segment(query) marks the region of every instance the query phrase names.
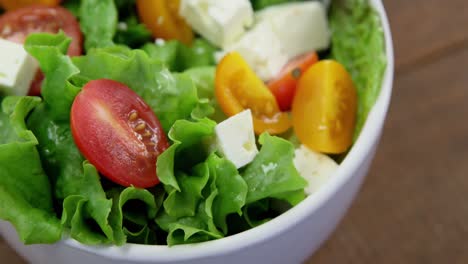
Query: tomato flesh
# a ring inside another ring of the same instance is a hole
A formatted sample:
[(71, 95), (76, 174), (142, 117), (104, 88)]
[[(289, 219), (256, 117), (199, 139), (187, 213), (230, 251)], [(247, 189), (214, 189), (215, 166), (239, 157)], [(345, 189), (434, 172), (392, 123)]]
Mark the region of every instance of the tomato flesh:
[(311, 66), (318, 61), (318, 56), (316, 52), (311, 52), (300, 56), (294, 59), (287, 64), (280, 73), (277, 78), (269, 81), (267, 85), (271, 91), (275, 96), (281, 111), (289, 111), (291, 108), (293, 99), (296, 91), (296, 87), (299, 79), (306, 70)]
[(274, 96), (268, 88), (249, 66), (239, 53), (235, 52), (231, 52), (225, 56), (217, 66), (215, 81), (215, 94), (218, 102), (225, 115), (232, 116), (246, 109), (251, 109), (253, 117), (254, 129), (256, 134), (267, 132), (271, 134), (279, 134), (288, 130), (291, 126), (291, 122), (288, 114), (284, 112), (281, 112)]
[(342, 65), (335, 61), (331, 60), (324, 60), (317, 63), (308, 69), (300, 79), (297, 88), (292, 107), (293, 124), (294, 130), (301, 142), (311, 149), (320, 152), (334, 154), (344, 153), (351, 145), (354, 131), (357, 108), (357, 92), (350, 75)]
[(112, 181), (123, 186), (133, 186), (143, 188), (152, 187), (160, 182), (156, 174), (156, 159), (168, 146), (168, 142), (159, 121), (149, 106), (133, 91), (123, 84), (112, 80), (101, 79), (88, 82), (75, 99), (71, 111), (71, 129), (76, 144), (84, 156), (97, 168), (100, 173)]
[[(0, 16), (0, 38), (6, 39), (18, 43), (22, 44), (29, 34), (39, 32), (57, 33), (59, 30), (63, 30), (66, 35), (73, 38), (68, 50), (68, 55), (73, 56), (79, 56), (82, 52), (82, 36), (79, 25), (75, 17), (67, 9), (60, 7), (53, 7), (38, 5), (34, 5), (10, 11)], [(42, 82), (44, 78), (43, 72), (39, 71), (36, 75), (31, 85), (29, 95), (39, 95)]]
[(179, 16), (179, 12), (180, 0), (137, 0), (136, 3), (138, 14), (140, 19), (148, 28), (152, 33), (153, 37), (165, 39), (167, 40), (174, 39), (178, 40), (187, 45), (191, 44), (194, 36), (191, 27), (187, 25), (183, 18)]

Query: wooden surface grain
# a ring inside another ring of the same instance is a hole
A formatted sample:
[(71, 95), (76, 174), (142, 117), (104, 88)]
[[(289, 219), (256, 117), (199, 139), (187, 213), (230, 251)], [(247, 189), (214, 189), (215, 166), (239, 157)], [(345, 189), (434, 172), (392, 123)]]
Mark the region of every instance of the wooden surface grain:
[[(380, 146), (369, 174), (355, 202), (331, 238), (308, 260), (306, 264), (337, 263), (343, 264), (446, 263), (468, 263), (468, 206), (465, 199), (468, 194), (468, 18), (468, 3), (464, 0), (384, 0), (389, 16), (394, 37), (396, 60), (396, 73), (392, 103)], [(0, 259), (15, 264), (25, 263), (0, 239)]]

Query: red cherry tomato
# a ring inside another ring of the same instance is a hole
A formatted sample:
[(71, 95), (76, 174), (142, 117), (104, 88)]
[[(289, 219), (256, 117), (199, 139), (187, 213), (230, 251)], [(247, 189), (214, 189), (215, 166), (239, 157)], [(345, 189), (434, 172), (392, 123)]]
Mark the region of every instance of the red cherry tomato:
[[(0, 16), (0, 38), (2, 38), (22, 44), (30, 33), (41, 32), (57, 33), (60, 29), (63, 30), (66, 35), (73, 38), (68, 50), (68, 55), (73, 56), (81, 55), (82, 51), (82, 36), (79, 25), (75, 17), (67, 9), (60, 7), (54, 7), (35, 5), (10, 11)], [(40, 70), (36, 75), (30, 89), (30, 95), (40, 95), (40, 89), (44, 76)]]
[(149, 106), (133, 91), (123, 84), (112, 80), (101, 79), (88, 82), (76, 97), (71, 110), (71, 129), (76, 144), (84, 156), (97, 168), (99, 172), (112, 181), (123, 186), (133, 186), (143, 188), (152, 187), (160, 182), (156, 174), (156, 159), (168, 146), (168, 142), (159, 121)]
[(311, 52), (300, 56), (296, 58), (291, 61), (286, 65), (278, 76), (278, 77), (268, 82), (268, 86), (270, 90), (275, 96), (281, 111), (288, 111), (291, 109), (292, 103), (295, 93), (297, 84), (300, 76), (312, 65), (318, 61), (318, 56), (316, 52)]

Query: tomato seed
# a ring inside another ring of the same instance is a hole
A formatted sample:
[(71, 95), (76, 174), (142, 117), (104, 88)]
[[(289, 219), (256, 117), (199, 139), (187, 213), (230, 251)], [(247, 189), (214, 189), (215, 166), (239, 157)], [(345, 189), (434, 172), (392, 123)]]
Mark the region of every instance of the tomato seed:
[(145, 132), (141, 134), (143, 137), (149, 137), (153, 134), (148, 130), (145, 130)]
[(137, 119), (138, 117), (138, 113), (136, 111), (132, 111), (129, 116), (129, 121), (133, 121)]
[(136, 126), (135, 126), (134, 130), (136, 131), (140, 131), (145, 129), (146, 128), (146, 124), (144, 123), (140, 123)]

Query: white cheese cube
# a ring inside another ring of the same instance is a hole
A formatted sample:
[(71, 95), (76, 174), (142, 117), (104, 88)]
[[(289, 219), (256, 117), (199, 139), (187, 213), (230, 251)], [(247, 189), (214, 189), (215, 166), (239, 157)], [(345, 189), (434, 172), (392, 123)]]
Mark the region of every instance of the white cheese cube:
[(245, 32), (245, 28), (251, 26), (253, 22), (253, 9), (249, 0), (181, 0), (179, 12), (180, 14), (194, 30), (218, 47), (225, 47), (234, 42)]
[(226, 48), (225, 52), (235, 51), (239, 52), (249, 65), (262, 80), (266, 81), (276, 76), (287, 62), (288, 58), (283, 52), (280, 40), (273, 30), (272, 25), (269, 21), (263, 21), (265, 22), (258, 23), (249, 31), (236, 43)]
[(268, 20), (272, 25), (274, 33), (278, 36), (283, 53), (288, 56), (288, 60), (305, 53), (309, 51), (317, 51), (325, 49), (330, 45), (330, 35), (327, 18), (326, 9), (321, 2), (311, 1), (307, 2), (301, 2), (277, 5), (267, 8), (257, 13), (255, 18), (257, 23), (261, 23)]
[(258, 150), (255, 141), (255, 136), (253, 128), (253, 121), (250, 109), (248, 109), (231, 117), (220, 123), (215, 128), (217, 149), (224, 157), (232, 162), (237, 168), (241, 168), (252, 161), (258, 153)]
[(326, 183), (335, 172), (339, 165), (332, 159), (326, 155), (311, 150), (302, 144), (300, 147), (295, 150), (295, 157), (293, 161), (296, 168), (302, 177), (308, 181), (308, 185), (305, 189), (306, 194), (310, 195), (318, 190), (322, 185)]
[(24, 49), (22, 45), (2, 39), (0, 39), (0, 92), (7, 95), (16, 95), (23, 96), (28, 93), (30, 86), (38, 68), (38, 65), (35, 59), (28, 54)]

